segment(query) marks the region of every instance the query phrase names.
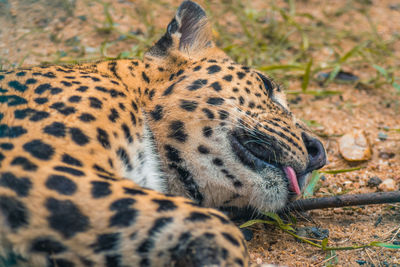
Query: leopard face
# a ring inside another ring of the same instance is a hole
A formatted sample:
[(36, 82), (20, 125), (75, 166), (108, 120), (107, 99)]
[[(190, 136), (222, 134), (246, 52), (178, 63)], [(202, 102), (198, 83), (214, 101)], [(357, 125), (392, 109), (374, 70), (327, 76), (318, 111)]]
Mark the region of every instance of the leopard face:
[[(167, 66), (166, 70), (158, 71), (159, 75), (151, 80), (149, 86), (158, 88), (154, 94), (152, 102), (147, 108), (148, 120), (155, 139), (162, 162), (163, 169), (168, 177), (168, 191), (186, 196), (205, 206), (214, 207), (252, 207), (262, 211), (277, 210), (298, 195), (307, 182), (310, 172), (323, 166), (326, 160), (325, 152), (322, 144), (290, 111), (282, 89), (270, 79), (257, 70), (235, 63), (222, 51), (213, 45), (205, 13), (201, 10), (194, 11), (180, 10), (169, 25), (167, 33), (147, 54), (145, 60), (160, 67)], [(180, 20), (179, 12), (193, 12), (190, 22)]]

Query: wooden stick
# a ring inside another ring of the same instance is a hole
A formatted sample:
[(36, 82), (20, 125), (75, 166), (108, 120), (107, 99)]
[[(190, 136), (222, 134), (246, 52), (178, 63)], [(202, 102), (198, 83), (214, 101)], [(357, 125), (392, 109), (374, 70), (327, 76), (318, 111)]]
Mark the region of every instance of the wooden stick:
[(400, 191), (395, 191), (391, 192), (381, 192), (361, 194), (353, 194), (319, 198), (301, 199), (291, 203), (282, 210), (284, 211), (305, 211), (309, 210), (330, 208), (350, 206), (363, 205), (379, 204), (392, 203), (400, 202)]

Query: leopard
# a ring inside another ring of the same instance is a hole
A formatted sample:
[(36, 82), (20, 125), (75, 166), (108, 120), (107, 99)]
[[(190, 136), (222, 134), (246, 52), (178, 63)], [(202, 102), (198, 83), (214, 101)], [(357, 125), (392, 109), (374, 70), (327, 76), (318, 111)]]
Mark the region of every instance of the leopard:
[(142, 59), (120, 59), (74, 64), (43, 65), (0, 71), (0, 262), (6, 266), (55, 266), (59, 267), (94, 266), (249, 266), (249, 255), (243, 233), (220, 209), (250, 207), (262, 212), (278, 210), (300, 196), (312, 171), (322, 167), (326, 162), (326, 154), (322, 141), (291, 113), (282, 88), (258, 70), (237, 63), (215, 44), (210, 21), (202, 7), (191, 1), (183, 1), (162, 37), (146, 52)]

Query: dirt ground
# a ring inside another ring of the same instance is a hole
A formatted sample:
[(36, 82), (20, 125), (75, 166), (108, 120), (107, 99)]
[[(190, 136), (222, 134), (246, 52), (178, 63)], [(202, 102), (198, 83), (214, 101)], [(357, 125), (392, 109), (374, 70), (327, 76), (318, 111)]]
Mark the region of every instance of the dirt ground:
[[(71, 59), (80, 58), (87, 60), (100, 58), (102, 49), (108, 48), (106, 56), (115, 56), (124, 50), (141, 57), (142, 52), (140, 44), (147, 46), (159, 37), (179, 3), (174, 1), (154, 1), (155, 5), (150, 9), (146, 9), (144, 4), (145, 0), (135, 1), (116, 0), (111, 2), (110, 15), (120, 32), (130, 32), (143, 39), (127, 38), (118, 43), (118, 34), (110, 31), (105, 10), (100, 1), (76, 0), (0, 0), (0, 64), (5, 68), (33, 65), (45, 62), (67, 62)], [(380, 191), (376, 186), (369, 186), (368, 181), (375, 176), (382, 180), (394, 179), (396, 191), (400, 189), (400, 132), (391, 129), (400, 129), (400, 95), (386, 83), (378, 88), (361, 87), (357, 88), (352, 84), (331, 83), (325, 90), (341, 91), (340, 95), (325, 97), (317, 97), (310, 95), (289, 96), (292, 111), (299, 117), (314, 124), (313, 129), (321, 135), (327, 150), (329, 163), (323, 170), (343, 169), (353, 167), (364, 167), (359, 170), (340, 174), (326, 174), (315, 194), (318, 197), (347, 193), (353, 194)], [(252, 261), (256, 263), (272, 263), (290, 266), (400, 266), (400, 251), (383, 248), (371, 248), (355, 250), (337, 251), (335, 255), (324, 252), (307, 244), (298, 242), (278, 229), (258, 225), (252, 228), (254, 236), (248, 244)], [(329, 246), (348, 246), (378, 241), (400, 244), (400, 204), (389, 205), (362, 206), (314, 211), (299, 215), (296, 228), (311, 226), (329, 230)], [(395, 0), (374, 0), (370, 11), (380, 36), (384, 39), (400, 34), (400, 4)], [(343, 159), (338, 150), (338, 140), (342, 135), (357, 129), (363, 130), (369, 141), (372, 151), (372, 158), (366, 161), (350, 164)], [(339, 1), (297, 0), (298, 11), (306, 11), (318, 17), (330, 10), (338, 8)], [(353, 31), (362, 30), (366, 24), (365, 18), (357, 14), (350, 13), (332, 24)], [(348, 70), (362, 79), (376, 74), (369, 65), (362, 68)], [(400, 46), (398, 42), (389, 64), (397, 67), (396, 75), (400, 75)], [(300, 89), (301, 79), (285, 80), (286, 90), (296, 90)], [(143, 22), (151, 15), (156, 17), (156, 25), (152, 27)], [(315, 58), (329, 57), (329, 51), (322, 50), (315, 54)], [(256, 1), (258, 9), (269, 8), (265, 1)], [(319, 83), (311, 82), (309, 90), (319, 90)], [(218, 0), (212, 4), (218, 8)], [(221, 21), (225, 18), (213, 18)], [(344, 47), (352, 45), (344, 43)]]

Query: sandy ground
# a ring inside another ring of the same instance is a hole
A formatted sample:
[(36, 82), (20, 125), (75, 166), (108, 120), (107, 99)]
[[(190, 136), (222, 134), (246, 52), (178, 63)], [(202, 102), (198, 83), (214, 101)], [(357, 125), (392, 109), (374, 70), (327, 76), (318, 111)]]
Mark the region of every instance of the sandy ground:
[[(314, 129), (320, 134), (327, 149), (329, 163), (324, 169), (328, 170), (362, 166), (360, 170), (347, 173), (332, 175), (326, 174), (316, 193), (317, 197), (348, 193), (362, 193), (379, 191), (376, 186), (368, 186), (368, 181), (373, 177), (378, 177), (382, 180), (394, 179), (398, 191), (400, 186), (400, 133), (386, 129), (400, 129), (400, 97), (388, 84), (378, 88), (363, 88), (357, 89), (352, 85), (331, 83), (326, 89), (341, 91), (342, 95), (321, 98), (307, 95), (289, 96), (292, 110), (299, 117), (308, 121), (314, 121), (318, 124)], [(103, 5), (93, 1), (77, 0), (0, 0), (0, 63), (6, 68), (38, 64), (45, 61), (52, 62), (80, 57), (86, 59), (99, 58), (102, 42), (118, 40), (118, 33), (104, 34), (105, 19)], [(252, 227), (254, 236), (249, 245), (252, 261), (256, 263), (274, 263), (292, 266), (400, 266), (400, 250), (377, 248), (343, 251), (337, 251), (336, 256), (296, 241), (290, 236), (277, 229), (260, 226)], [(364, 206), (313, 211), (305, 214), (298, 214), (297, 228), (311, 226), (329, 230), (329, 246), (345, 246), (368, 243), (372, 241), (382, 241), (399, 244), (400, 240), (400, 204), (390, 205)], [(154, 41), (161, 33), (161, 27), (167, 24), (179, 2), (172, 1), (157, 1), (154, 5), (140, 1), (121, 1), (113, 1), (110, 13), (120, 32), (147, 33), (152, 39), (144, 35), (148, 42)], [(372, 150), (372, 158), (367, 161), (349, 164), (340, 155), (338, 149), (338, 137), (355, 129), (362, 129), (369, 140)], [(376, 1), (370, 11), (373, 19), (383, 39), (389, 39), (396, 34), (400, 34), (400, 6), (396, 9), (397, 1)], [(298, 10), (308, 12), (318, 17), (330, 10), (337, 9), (340, 1), (305, 1), (298, 1)], [(364, 29), (365, 18), (357, 13), (350, 13), (337, 21), (333, 21), (332, 25), (355, 31)], [(109, 56), (115, 56), (122, 51), (133, 51), (139, 40), (127, 39), (121, 42), (114, 42), (107, 51)], [(364, 68), (348, 69), (354, 74), (363, 79), (375, 74), (369, 65)], [(399, 43), (390, 63), (400, 68)], [(289, 90), (297, 90), (300, 86), (300, 80), (285, 81)], [(142, 22), (151, 16), (156, 17), (154, 27), (148, 27)], [(330, 56), (329, 51), (321, 51), (315, 55), (316, 59)], [(265, 1), (256, 1), (258, 9), (269, 8)], [(321, 89), (317, 83), (311, 83), (309, 90), (317, 90)], [(341, 44), (344, 49), (355, 44), (350, 42)], [(218, 2), (213, 2), (214, 7), (218, 8)], [(387, 138), (379, 138), (383, 133)]]

